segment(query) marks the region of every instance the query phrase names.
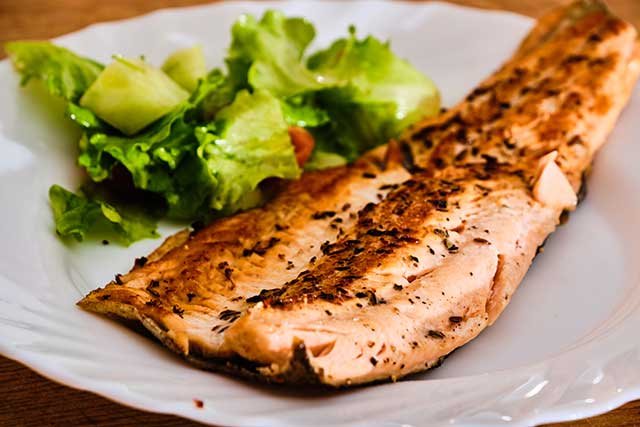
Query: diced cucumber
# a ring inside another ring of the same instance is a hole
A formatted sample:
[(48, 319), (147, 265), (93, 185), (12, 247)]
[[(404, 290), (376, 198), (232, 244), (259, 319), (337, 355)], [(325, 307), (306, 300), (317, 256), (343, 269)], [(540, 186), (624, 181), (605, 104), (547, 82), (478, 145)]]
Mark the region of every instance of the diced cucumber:
[(197, 86), (198, 80), (206, 75), (206, 67), (204, 55), (200, 44), (192, 47), (179, 50), (170, 55), (163, 64), (162, 70), (177, 83), (189, 92), (193, 92)]
[(114, 61), (103, 70), (82, 97), (80, 101), (80, 105), (91, 110), (99, 117), (127, 135), (132, 135), (170, 111), (180, 103), (189, 97), (189, 94), (161, 70), (150, 65), (139, 59), (128, 59), (116, 57)]

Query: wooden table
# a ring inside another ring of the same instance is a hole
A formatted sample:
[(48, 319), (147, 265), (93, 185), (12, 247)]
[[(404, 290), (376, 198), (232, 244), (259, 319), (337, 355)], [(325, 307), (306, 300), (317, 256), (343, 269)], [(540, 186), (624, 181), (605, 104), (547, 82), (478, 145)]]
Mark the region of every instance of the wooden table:
[[(0, 427), (29, 426), (86, 426), (119, 427), (143, 425), (147, 427), (178, 427), (195, 426), (199, 424), (175, 417), (147, 413), (131, 409), (111, 402), (94, 394), (75, 390), (47, 380), (15, 362), (0, 357)], [(108, 1), (88, 0), (0, 0), (0, 44), (10, 40), (30, 38), (49, 38), (79, 29), (91, 23), (130, 17), (164, 7), (177, 7), (208, 2), (201, 0), (112, 0)], [(640, 401), (636, 401), (601, 416), (556, 426), (595, 427), (606, 426), (625, 427), (640, 426)], [(455, 0), (454, 3), (494, 9), (504, 9), (536, 17), (545, 10), (564, 2), (560, 0)], [(640, 28), (640, 0), (607, 0), (611, 7), (617, 13)]]

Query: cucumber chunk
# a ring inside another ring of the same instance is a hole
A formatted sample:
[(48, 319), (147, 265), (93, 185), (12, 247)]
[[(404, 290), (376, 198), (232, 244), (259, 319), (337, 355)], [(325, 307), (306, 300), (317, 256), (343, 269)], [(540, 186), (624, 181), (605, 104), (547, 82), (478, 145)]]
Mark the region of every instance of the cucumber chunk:
[(206, 67), (204, 55), (201, 46), (197, 45), (190, 48), (182, 49), (175, 52), (168, 57), (162, 66), (162, 70), (177, 83), (189, 92), (193, 92), (197, 86), (198, 80), (206, 75)]
[(116, 57), (114, 61), (101, 72), (98, 77), (80, 99), (80, 105), (91, 110), (99, 117), (127, 135), (133, 135), (148, 125), (169, 112), (183, 101), (189, 97), (189, 93), (182, 88), (161, 70), (150, 65), (139, 59), (128, 59)]

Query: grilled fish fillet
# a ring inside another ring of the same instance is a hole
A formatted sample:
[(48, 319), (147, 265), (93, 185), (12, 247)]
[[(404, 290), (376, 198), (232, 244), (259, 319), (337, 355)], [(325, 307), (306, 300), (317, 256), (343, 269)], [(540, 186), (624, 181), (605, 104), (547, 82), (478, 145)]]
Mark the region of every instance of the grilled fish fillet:
[(134, 269), (78, 302), (85, 309), (139, 322), (171, 349), (202, 367), (233, 372), (277, 382), (306, 382), (340, 386), (397, 378), (435, 366), (447, 354), (475, 337), (501, 314), (547, 236), (554, 231), (564, 213), (575, 209), (585, 172), (621, 112), (640, 73), (640, 52), (633, 27), (611, 15), (599, 1), (580, 1), (544, 16), (523, 42), (513, 57), (458, 105), (437, 118), (414, 125), (401, 139), (371, 152), (351, 166), (304, 174), (264, 207), (216, 221), (202, 229), (177, 233), (146, 258), (137, 259)]

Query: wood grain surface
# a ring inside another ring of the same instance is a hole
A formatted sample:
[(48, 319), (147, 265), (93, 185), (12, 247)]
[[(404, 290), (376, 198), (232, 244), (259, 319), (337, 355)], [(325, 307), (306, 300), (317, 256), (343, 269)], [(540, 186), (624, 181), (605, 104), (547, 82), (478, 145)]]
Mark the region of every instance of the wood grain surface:
[[(177, 417), (147, 413), (119, 405), (96, 395), (59, 385), (44, 378), (13, 361), (0, 356), (0, 427), (84, 426), (117, 427), (141, 426), (150, 427), (184, 427), (201, 425)], [(49, 38), (80, 29), (92, 23), (131, 17), (161, 8), (176, 7), (206, 3), (201, 0), (0, 0), (0, 45), (9, 40)], [(553, 425), (559, 427), (640, 427), (640, 401), (636, 401), (597, 417), (566, 423)], [(536, 17), (548, 9), (566, 2), (562, 0), (455, 0), (453, 3), (485, 8), (508, 10)], [(640, 0), (608, 0), (609, 5), (616, 13), (640, 28)]]

